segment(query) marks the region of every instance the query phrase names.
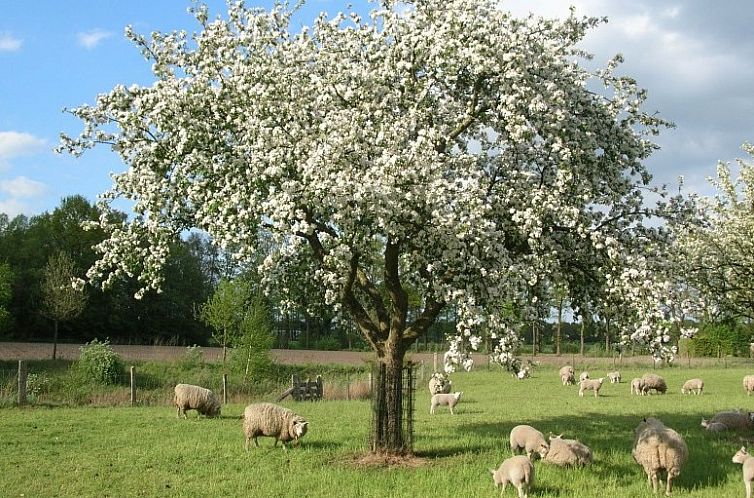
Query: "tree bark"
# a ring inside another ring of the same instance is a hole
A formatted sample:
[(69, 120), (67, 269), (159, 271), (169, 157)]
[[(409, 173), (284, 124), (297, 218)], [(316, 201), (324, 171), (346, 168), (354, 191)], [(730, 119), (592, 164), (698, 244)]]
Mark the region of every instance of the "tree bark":
[(58, 327), (59, 323), (58, 320), (53, 320), (54, 324), (54, 334), (52, 359), (55, 360), (56, 358), (57, 349), (58, 337)]
[(584, 351), (585, 329), (585, 322), (586, 318), (582, 316), (582, 320), (580, 330), (580, 355), (582, 356), (584, 355)]
[(558, 316), (556, 332), (556, 355), (561, 357), (561, 331), (562, 321), (563, 305), (564, 299), (561, 297), (559, 301), (558, 312)]
[(377, 366), (378, 370), (374, 393), (373, 408), (374, 412), (373, 417), (371, 450), (378, 453), (399, 454), (411, 453), (411, 448), (407, 446), (404, 433), (403, 398), (403, 371), (406, 346), (405, 343), (399, 345), (386, 343), (383, 356), (379, 357)]

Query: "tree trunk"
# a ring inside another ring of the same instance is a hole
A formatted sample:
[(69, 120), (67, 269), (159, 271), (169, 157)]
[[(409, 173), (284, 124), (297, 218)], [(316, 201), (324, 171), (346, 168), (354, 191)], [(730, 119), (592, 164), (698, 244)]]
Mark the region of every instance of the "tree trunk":
[(404, 433), (403, 388), (403, 366), (405, 351), (403, 346), (390, 346), (386, 345), (383, 356), (379, 357), (374, 389), (372, 435), (371, 448), (373, 452), (393, 454), (403, 454), (410, 453), (411, 449), (404, 437)]
[(559, 301), (558, 312), (558, 318), (556, 332), (556, 355), (561, 357), (561, 336), (562, 316), (564, 299), (562, 297)]
[(584, 351), (585, 329), (585, 322), (586, 318), (582, 317), (581, 325), (580, 330), (580, 355), (582, 356), (584, 355)]
[(58, 320), (53, 320), (54, 324), (54, 329), (53, 348), (52, 359), (55, 360), (56, 358), (57, 349), (58, 337), (58, 324), (59, 324)]

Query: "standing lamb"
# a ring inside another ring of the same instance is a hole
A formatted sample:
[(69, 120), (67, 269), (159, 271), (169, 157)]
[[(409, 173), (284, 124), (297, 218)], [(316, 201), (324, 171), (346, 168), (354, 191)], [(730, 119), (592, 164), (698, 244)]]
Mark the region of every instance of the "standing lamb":
[(730, 411), (724, 411), (716, 413), (710, 420), (711, 423), (722, 423), (730, 429), (740, 431), (748, 431), (754, 428), (754, 424), (752, 422), (752, 413), (740, 410), (734, 410)]
[(570, 439), (562, 439), (562, 435), (549, 437), (550, 445), (549, 451), (544, 459), (545, 462), (560, 466), (580, 466), (592, 463), (593, 459), (591, 450), (585, 445), (578, 440)]
[(704, 387), (704, 383), (702, 379), (696, 378), (685, 381), (681, 389), (681, 394), (693, 393), (699, 395), (701, 395)]
[(634, 378), (631, 382), (631, 394), (641, 395), (645, 395), (644, 388), (644, 383), (642, 379), (640, 378)]
[(575, 372), (573, 366), (567, 365), (562, 367), (559, 371), (560, 380), (564, 386), (571, 385), (575, 384)]
[(675, 431), (665, 426), (660, 420), (648, 416), (635, 428), (635, 439), (632, 454), (636, 462), (640, 464), (646, 472), (649, 483), (656, 495), (658, 491), (659, 473), (666, 472), (666, 496), (670, 496), (672, 489), (672, 482), (680, 473), (681, 469), (688, 457), (688, 448), (682, 437)]
[(733, 456), (732, 461), (734, 463), (742, 464), (743, 481), (745, 486), (746, 494), (746, 498), (752, 498), (752, 482), (754, 479), (754, 456), (749, 455), (745, 447), (741, 447), (741, 449)]
[(451, 382), (444, 374), (440, 373), (433, 373), (429, 381), (429, 390), (431, 395), (442, 393), (450, 393), (451, 387)]
[(186, 411), (194, 409), (198, 413), (210, 417), (216, 417), (220, 415), (221, 407), (219, 400), (211, 390), (199, 386), (187, 384), (177, 384), (174, 389), (174, 403), (177, 408), (177, 417), (187, 418)]
[(439, 394), (434, 394), (431, 399), (431, 403), (430, 414), (434, 414), (437, 406), (441, 406), (446, 405), (448, 406), (451, 414), (454, 414), (453, 410), (454, 406), (458, 403), (461, 397), (462, 392), (454, 392), (456, 393), (448, 394), (443, 393)]
[(747, 394), (747, 395), (751, 395), (754, 390), (754, 375), (747, 375), (743, 377), (743, 386)]
[(666, 394), (667, 389), (667, 385), (664, 379), (660, 376), (655, 374), (651, 374), (647, 373), (642, 376), (643, 388), (642, 390), (643, 394), (648, 394), (650, 390), (654, 389), (658, 393)]
[(528, 425), (519, 425), (512, 428), (509, 438), (510, 446), (513, 453), (518, 453), (519, 450), (524, 450), (530, 460), (535, 452), (544, 458), (549, 450), (549, 445), (541, 432)]
[(611, 384), (612, 383), (620, 383), (621, 381), (621, 375), (619, 371), (613, 371), (607, 373), (607, 376)]
[(590, 376), (588, 372), (587, 371), (584, 371), (580, 374), (579, 379), (580, 383), (582, 381), (590, 378)]
[(519, 455), (504, 460), (497, 470), (490, 469), (496, 489), (502, 485), (501, 496), (504, 492), (507, 484), (510, 483), (517, 488), (519, 498), (528, 498), (528, 494), (534, 482), (535, 471), (531, 460), (525, 456)]
[(245, 437), (245, 448), (248, 452), (249, 442), (253, 438), (256, 447), (259, 447), (257, 436), (275, 437), (275, 447), (278, 441), (282, 442), (283, 448), (287, 450), (286, 443), (292, 441), (296, 443), (307, 433), (308, 423), (305, 419), (286, 408), (270, 403), (257, 403), (248, 405), (244, 411), (243, 429)]
[(724, 423), (718, 422), (709, 422), (706, 418), (702, 418), (701, 422), (701, 426), (707, 430), (711, 432), (720, 432), (727, 431), (728, 427)]
[(594, 390), (594, 396), (597, 397), (604, 380), (604, 378), (600, 378), (598, 379), (585, 379), (580, 382), (579, 396), (583, 397), (586, 390)]

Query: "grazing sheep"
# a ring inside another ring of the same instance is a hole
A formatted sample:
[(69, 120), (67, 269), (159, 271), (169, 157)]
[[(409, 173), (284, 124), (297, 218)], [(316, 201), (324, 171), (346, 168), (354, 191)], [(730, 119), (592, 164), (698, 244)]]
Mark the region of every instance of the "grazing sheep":
[(631, 394), (641, 395), (645, 395), (644, 388), (644, 383), (642, 379), (640, 378), (634, 378), (631, 382)]
[(211, 390), (198, 386), (187, 384), (177, 384), (174, 389), (174, 403), (177, 408), (177, 418), (182, 417), (187, 418), (186, 410), (196, 410), (198, 414), (202, 414), (211, 417), (216, 417), (220, 415), (221, 409), (221, 405), (219, 400)]
[(490, 469), (496, 489), (502, 485), (501, 496), (504, 492), (507, 484), (510, 483), (517, 488), (519, 498), (528, 498), (528, 494), (534, 482), (535, 471), (531, 460), (525, 456), (519, 455), (504, 460), (497, 470)]
[(584, 380), (589, 379), (590, 377), (589, 373), (586, 371), (585, 371), (580, 374), (579, 379), (580, 382)]
[(509, 439), (511, 449), (514, 454), (520, 450), (524, 450), (530, 460), (535, 452), (543, 458), (546, 456), (549, 449), (549, 445), (541, 432), (528, 425), (519, 425), (512, 428)]
[(694, 378), (686, 381), (683, 385), (681, 389), (682, 394), (693, 393), (698, 395), (702, 394), (703, 388), (704, 388), (704, 384), (703, 380), (698, 378)]
[(751, 395), (754, 390), (754, 375), (747, 375), (743, 377), (743, 386), (747, 394), (747, 395)]
[(666, 496), (670, 496), (672, 489), (672, 482), (680, 473), (681, 469), (688, 457), (688, 448), (682, 437), (675, 431), (665, 426), (660, 420), (649, 417), (643, 420), (635, 429), (635, 438), (632, 454), (636, 462), (642, 466), (647, 475), (649, 483), (656, 495), (658, 491), (659, 474), (663, 471), (666, 475)]
[(733, 456), (732, 461), (734, 463), (742, 464), (743, 481), (745, 486), (746, 494), (746, 498), (752, 498), (752, 482), (754, 479), (754, 456), (752, 456), (747, 452), (745, 447), (741, 447), (741, 449)]
[(248, 405), (244, 411), (243, 429), (245, 437), (245, 448), (248, 452), (249, 441), (253, 439), (256, 447), (259, 447), (257, 436), (275, 437), (275, 447), (278, 441), (282, 442), (283, 448), (287, 450), (286, 443), (292, 441), (296, 443), (307, 433), (308, 423), (305, 419), (286, 408), (270, 403), (257, 403)]
[(562, 439), (562, 435), (549, 437), (550, 445), (549, 451), (544, 459), (545, 462), (560, 466), (576, 466), (587, 465), (593, 462), (592, 451), (585, 445), (577, 440), (571, 439)]
[(620, 383), (621, 381), (621, 375), (619, 371), (613, 371), (607, 373), (607, 376), (611, 384), (612, 383)]
[(434, 373), (429, 381), (429, 390), (431, 395), (443, 393), (450, 393), (451, 387), (451, 381), (444, 375), (440, 373)]
[(702, 418), (701, 422), (701, 426), (708, 431), (713, 432), (721, 432), (729, 430), (728, 426), (723, 423), (719, 422), (709, 422), (706, 418)]
[(604, 378), (600, 378), (598, 379), (585, 379), (580, 382), (579, 396), (583, 397), (586, 390), (594, 390), (594, 396), (597, 397), (604, 380)]
[(754, 424), (752, 422), (752, 413), (744, 411), (740, 410), (723, 411), (717, 413), (708, 421), (714, 423), (722, 423), (730, 429), (740, 431), (748, 431), (754, 428)]
[(575, 372), (572, 366), (568, 365), (561, 367), (559, 373), (560, 379), (563, 385), (571, 385), (575, 384)]
[(462, 392), (456, 392), (452, 394), (447, 394), (443, 393), (439, 394), (434, 394), (431, 399), (431, 405), (430, 414), (434, 414), (437, 406), (441, 406), (445, 405), (449, 406), (450, 413), (454, 414), (453, 410), (454, 406), (458, 403), (461, 397)]
[(643, 394), (648, 394), (650, 390), (654, 389), (658, 393), (666, 394), (667, 389), (667, 385), (665, 381), (661, 376), (654, 374), (648, 374), (643, 375), (641, 379), (644, 385), (642, 390)]

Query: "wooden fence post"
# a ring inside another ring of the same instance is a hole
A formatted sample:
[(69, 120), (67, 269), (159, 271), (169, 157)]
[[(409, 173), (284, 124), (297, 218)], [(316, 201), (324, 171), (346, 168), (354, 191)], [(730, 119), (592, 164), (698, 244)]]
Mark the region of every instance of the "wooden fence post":
[(135, 370), (135, 366), (130, 366), (130, 396), (131, 406), (136, 406), (136, 383)]
[(228, 403), (227, 392), (227, 373), (223, 373), (222, 380), (223, 401), (223, 405)]
[(438, 356), (436, 352), (434, 353), (433, 354), (433, 373), (436, 372), (437, 372), (437, 362)]
[(27, 404), (27, 369), (26, 364), (23, 360), (19, 360), (18, 367), (18, 405), (21, 406)]

